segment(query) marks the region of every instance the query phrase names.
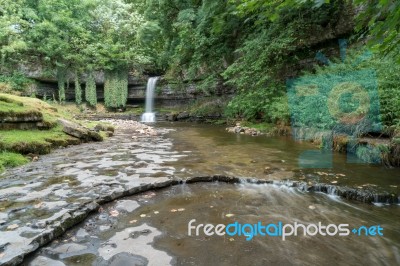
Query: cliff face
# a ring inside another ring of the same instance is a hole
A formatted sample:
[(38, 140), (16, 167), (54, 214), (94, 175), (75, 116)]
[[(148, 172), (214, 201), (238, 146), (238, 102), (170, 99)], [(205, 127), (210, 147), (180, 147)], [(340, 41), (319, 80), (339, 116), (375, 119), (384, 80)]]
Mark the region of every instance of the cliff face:
[[(194, 88), (194, 85), (184, 85), (182, 90), (174, 90), (172, 86), (162, 81), (157, 87), (157, 90), (155, 96), (156, 105), (167, 106), (173, 106), (186, 104), (188, 100), (195, 99), (200, 95)], [(51, 80), (35, 79), (36, 83), (31, 90), (29, 94), (35, 94), (36, 97), (43, 99), (58, 99), (58, 85), (56, 80)], [(128, 103), (133, 104), (141, 104), (145, 102), (147, 81), (144, 79), (135, 79), (135, 77), (130, 77), (128, 88)], [(70, 86), (65, 88), (66, 101), (72, 102), (75, 101), (75, 89), (73, 83), (70, 83)], [(104, 82), (100, 78), (97, 84), (97, 97), (100, 102), (104, 101)], [(85, 98), (83, 88), (83, 99)]]

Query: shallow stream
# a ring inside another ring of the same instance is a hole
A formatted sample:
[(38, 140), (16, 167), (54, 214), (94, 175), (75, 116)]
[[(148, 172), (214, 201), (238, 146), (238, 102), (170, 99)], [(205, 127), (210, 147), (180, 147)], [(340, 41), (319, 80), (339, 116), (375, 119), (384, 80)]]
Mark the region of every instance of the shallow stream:
[[(333, 167), (328, 169), (302, 169), (299, 165), (299, 155), (306, 151), (319, 149), (308, 142), (300, 143), (286, 137), (247, 136), (227, 133), (223, 127), (180, 123), (175, 124), (163, 123), (156, 126), (164, 135), (131, 137), (135, 132), (121, 131), (104, 143), (92, 143), (58, 150), (49, 155), (43, 156), (38, 161), (7, 172), (0, 181), (0, 263), (12, 264), (62, 232), (70, 225), (83, 221), (58, 238), (25, 258), (24, 265), (271, 265), (400, 265), (400, 204), (372, 204), (350, 201), (322, 193), (306, 192), (285, 185), (211, 182), (205, 183), (185, 184), (185, 180), (196, 177), (217, 175), (275, 181), (291, 179), (307, 183), (326, 183), (341, 187), (368, 189), (400, 195), (400, 169), (359, 163), (350, 163), (344, 154), (333, 153)], [(351, 232), (349, 236), (305, 236), (301, 233), (297, 236), (289, 236), (284, 242), (280, 237), (256, 236), (248, 242), (245, 236), (224, 236), (188, 235), (188, 222), (196, 218), (196, 223), (227, 224), (236, 222), (254, 224), (259, 223), (308, 224), (348, 224), (350, 230), (364, 226), (381, 226), (384, 236), (359, 236)], [(100, 207), (92, 201), (99, 203), (110, 202)], [(92, 214), (85, 219), (86, 214), (94, 210)]]

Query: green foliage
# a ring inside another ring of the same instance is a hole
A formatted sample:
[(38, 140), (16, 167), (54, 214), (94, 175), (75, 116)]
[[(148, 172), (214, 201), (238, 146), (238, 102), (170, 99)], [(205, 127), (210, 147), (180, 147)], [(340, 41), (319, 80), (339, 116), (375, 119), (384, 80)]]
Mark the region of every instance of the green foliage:
[(157, 33), (152, 38), (146, 38), (147, 42), (152, 42), (157, 44), (158, 53), (154, 63), (160, 68), (166, 70), (168, 75), (180, 80), (194, 80), (206, 78), (212, 73), (221, 73), (233, 59), (232, 57), (241, 23), (240, 19), (232, 13), (236, 6), (226, 1), (196, 1), (152, 0), (147, 2), (147, 7), (145, 11), (145, 18), (152, 22), (146, 25)]
[[(33, 62), (42, 66), (44, 72), (55, 69), (68, 70), (72, 73), (76, 72), (83, 73), (95, 70), (108, 70), (120, 68), (140, 68), (150, 62), (147, 55), (148, 49), (144, 47), (138, 39), (138, 35), (144, 22), (143, 16), (138, 13), (137, 5), (124, 0), (43, 0), (39, 1), (23, 0), (2, 0), (0, 11), (0, 53), (1, 59), (0, 72), (13, 67), (17, 67), (22, 63), (30, 66)], [(59, 78), (59, 101), (65, 101), (65, 73), (56, 73)]]
[(228, 104), (225, 111), (225, 116), (233, 118), (243, 118), (247, 120), (251, 120), (260, 119), (264, 118), (265, 110), (269, 103), (269, 99), (264, 96), (268, 94), (268, 91), (264, 90), (254, 90), (256, 91), (243, 92), (234, 97)]
[(75, 78), (74, 82), (75, 88), (75, 101), (77, 105), (80, 105), (82, 102), (82, 92), (81, 85), (79, 79), (78, 73), (75, 73)]
[[(352, 132), (361, 131), (366, 132), (362, 127), (366, 127), (373, 131), (380, 131), (380, 122), (385, 126), (390, 126), (400, 121), (400, 87), (398, 83), (400, 79), (400, 67), (393, 58), (384, 58), (361, 52), (350, 55), (345, 62), (338, 61), (327, 66), (316, 68), (316, 73), (304, 75), (296, 84), (297, 91), (293, 93), (303, 93), (304, 96), (295, 97), (295, 100), (291, 102), (293, 120), (300, 124), (292, 126), (313, 127), (317, 127), (323, 129), (333, 129), (338, 123), (345, 124), (350, 121), (338, 121), (336, 113), (337, 110), (329, 109), (329, 101), (339, 95), (343, 98), (336, 98), (339, 110), (345, 114), (340, 116), (342, 118), (346, 118), (345, 113), (354, 113), (361, 110), (360, 117), (367, 113), (363, 109), (363, 103), (365, 100), (369, 120), (373, 125), (364, 124), (350, 129)], [(351, 83), (355, 86), (361, 85), (363, 91), (365, 91), (364, 95), (369, 97), (364, 99), (361, 94), (353, 93), (350, 95), (346, 95), (337, 90), (335, 94), (329, 93), (340, 84), (347, 84), (343, 89), (351, 91)]]
[(199, 82), (196, 85), (196, 90), (203, 92), (206, 95), (211, 95), (214, 91), (217, 86), (218, 82), (218, 76), (217, 78), (215, 74), (213, 76), (212, 74), (207, 77), (203, 79)]
[(289, 113), (289, 109), (287, 95), (273, 98), (272, 102), (269, 106), (268, 115), (268, 120), (273, 123), (281, 122), (285, 123), (289, 121), (290, 114)]
[(381, 151), (380, 147), (376, 147), (369, 145), (364, 146), (360, 145), (360, 146), (355, 147), (355, 153), (358, 158), (367, 163), (381, 163), (382, 157), (382, 153), (385, 151)]
[(228, 104), (225, 110), (225, 115), (230, 118), (241, 118), (252, 121), (256, 120), (260, 120), (266, 122), (270, 122), (287, 121), (289, 116), (287, 101), (286, 97), (281, 96), (275, 97), (270, 93), (275, 89), (269, 88), (268, 88), (251, 91), (243, 92), (234, 97)]
[(0, 74), (0, 83), (4, 83), (10, 85), (13, 90), (23, 92), (29, 85), (33, 84), (33, 81), (30, 79), (25, 77), (22, 73), (18, 72), (15, 72), (11, 74)]
[(292, 36), (291, 31), (287, 32), (281, 32), (280, 34), (276, 35), (265, 29), (263, 32), (252, 35), (236, 53), (243, 55), (227, 68), (223, 75), (228, 81), (226, 83), (235, 87), (242, 91), (248, 90), (261, 89), (269, 84), (272, 78), (276, 76), (275, 74), (284, 64), (289, 52), (294, 50), (295, 46), (293, 44), (294, 39)]
[(105, 77), (104, 91), (105, 103), (106, 108), (116, 108), (125, 107), (126, 105), (128, 93), (128, 79), (126, 70), (115, 70), (113, 71), (107, 71)]
[(66, 70), (62, 68), (58, 68), (57, 70), (57, 74), (59, 98), (59, 102), (61, 103), (65, 102), (66, 97), (65, 92), (65, 85), (67, 81), (67, 74)]
[[(288, 76), (297, 76), (298, 70), (292, 72), (291, 67), (299, 62), (304, 53), (305, 58), (314, 53), (315, 45), (331, 40), (343, 29), (343, 20), (351, 27), (353, 15), (352, 4), (358, 5), (357, 29), (362, 37), (370, 40), (370, 47), (389, 57), (384, 60), (374, 59), (373, 63), (378, 72), (382, 119), (387, 126), (391, 123), (399, 124), (398, 80), (399, 41), (400, 2), (393, 0), (309, 0), (305, 1), (293, 0), (228, 0), (202, 0), (128, 0), (1, 0), (0, 15), (0, 81), (10, 84), (15, 91), (25, 86), (24, 80), (6, 73), (21, 65), (41, 64), (45, 73), (57, 71), (60, 102), (65, 101), (65, 90), (68, 85), (68, 73), (86, 73), (97, 71), (106, 71), (105, 99), (107, 107), (116, 108), (125, 107), (127, 95), (126, 72), (131, 71), (165, 74), (176, 82), (187, 84), (196, 83), (199, 90), (210, 96), (221, 83), (236, 89), (238, 94), (225, 110), (229, 116), (270, 121), (284, 120), (288, 118), (284, 81)], [(85, 89), (86, 101), (92, 106), (97, 105), (95, 81), (90, 74)], [(75, 91), (77, 104), (81, 102), (79, 80), (75, 77)], [(326, 71), (333, 71), (337, 68), (352, 69), (349, 65), (343, 66), (330, 66)], [(327, 126), (330, 121), (323, 121)]]
[(358, 14), (357, 29), (361, 34), (362, 39), (369, 35), (369, 45), (373, 50), (378, 51), (382, 54), (387, 56), (396, 58), (398, 64), (400, 61), (400, 1), (396, 0), (371, 0), (367, 1), (363, 0), (354, 0), (355, 4), (359, 4), (361, 12)]
[(33, 21), (35, 18), (35, 12), (30, 8), (26, 6), (26, 1), (22, 0), (2, 0), (0, 6), (0, 62), (1, 60), (0, 71), (7, 60), (16, 61), (21, 58), (20, 53), (27, 51), (28, 47), (27, 43), (25, 39), (26, 32), (30, 27), (29, 20)]
[(259, 130), (261, 132), (266, 133), (270, 132), (274, 130), (274, 124), (268, 123), (263, 123), (257, 122), (259, 123), (254, 123), (247, 121), (245, 121), (241, 123), (241, 126), (246, 127), (253, 128)]
[(220, 116), (224, 111), (224, 107), (226, 106), (226, 102), (225, 99), (217, 98), (205, 98), (203, 99), (197, 100), (194, 102), (190, 104), (190, 108), (189, 112), (193, 115), (200, 116)]
[(97, 93), (95, 80), (92, 72), (87, 76), (86, 80), (85, 93), (85, 97), (86, 101), (89, 105), (90, 106), (95, 107), (97, 104)]

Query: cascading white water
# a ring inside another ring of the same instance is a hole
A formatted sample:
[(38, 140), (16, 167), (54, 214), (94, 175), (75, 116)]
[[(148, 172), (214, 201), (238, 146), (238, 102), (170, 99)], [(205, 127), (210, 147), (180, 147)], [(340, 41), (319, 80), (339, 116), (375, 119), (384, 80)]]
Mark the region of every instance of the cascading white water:
[(145, 111), (141, 118), (141, 121), (147, 123), (154, 123), (156, 119), (155, 118), (155, 113), (153, 112), (154, 94), (158, 77), (152, 77), (148, 80), (146, 92)]

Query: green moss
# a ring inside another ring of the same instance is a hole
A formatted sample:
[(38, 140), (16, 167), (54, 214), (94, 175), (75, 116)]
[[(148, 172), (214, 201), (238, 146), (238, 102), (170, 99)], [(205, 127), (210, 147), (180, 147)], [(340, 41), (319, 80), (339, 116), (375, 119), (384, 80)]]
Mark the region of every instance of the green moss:
[(50, 153), (52, 147), (67, 146), (71, 141), (71, 137), (67, 135), (62, 131), (61, 126), (58, 126), (48, 131), (32, 130), (27, 131), (25, 130), (16, 130), (2, 131), (0, 139), (0, 149), (16, 152), (23, 154), (35, 153), (36, 154), (46, 154)]
[(2, 151), (1, 153), (0, 151), (0, 172), (5, 171), (3, 170), (7, 167), (14, 167), (22, 165), (27, 163), (29, 161), (25, 157), (20, 154), (10, 152), (6, 152)]
[(210, 124), (217, 125), (225, 125), (227, 124), (227, 120), (223, 119), (218, 119), (216, 120), (206, 120), (205, 122)]
[[(50, 104), (35, 98), (25, 97), (21, 97), (14, 95), (0, 93), (0, 120), (3, 113), (6, 118), (22, 117), (27, 119), (34, 117), (42, 121), (36, 125), (38, 129), (26, 130), (15, 129), (13, 130), (2, 130), (0, 134), (0, 170), (4, 170), (7, 167), (12, 167), (20, 165), (28, 161), (20, 154), (49, 154), (53, 148), (64, 147), (81, 143), (79, 139), (68, 135), (62, 130), (62, 126), (58, 124), (57, 120), (61, 118), (66, 119), (90, 128), (90, 126), (99, 124), (99, 122), (88, 123), (74, 120), (74, 115), (80, 113), (79, 107), (75, 105), (68, 105)], [(102, 140), (108, 135), (104, 132), (101, 132), (100, 136), (94, 135), (91, 137), (96, 137), (98, 141)], [(106, 130), (113, 131), (114, 129), (110, 123), (103, 123)]]
[(25, 112), (30, 110), (28, 108), (24, 106), (19, 104), (6, 101), (0, 98), (0, 113), (18, 112)]
[(189, 112), (193, 115), (199, 116), (218, 115), (223, 115), (226, 104), (226, 100), (221, 98), (206, 98), (208, 99), (203, 99), (195, 101), (194, 103), (190, 105)]
[(163, 107), (161, 108), (156, 108), (156, 112), (159, 113), (165, 114), (174, 113), (178, 113), (182, 111), (181, 109), (177, 108), (167, 108)]
[(87, 121), (80, 123), (82, 125), (88, 128), (92, 129), (96, 127), (97, 125), (101, 125), (102, 129), (105, 129), (102, 131), (110, 131), (114, 132), (115, 128), (114, 127), (111, 123), (107, 122), (91, 121), (85, 122)]
[(264, 133), (272, 131), (275, 129), (275, 125), (268, 123), (254, 123), (246, 121), (242, 123), (242, 126), (252, 128), (259, 130), (259, 131)]
[(3, 94), (4, 95), (0, 95), (0, 101), (8, 103), (15, 104), (21, 106), (23, 106), (23, 103), (14, 99), (10, 99), (12, 98), (7, 97)]

